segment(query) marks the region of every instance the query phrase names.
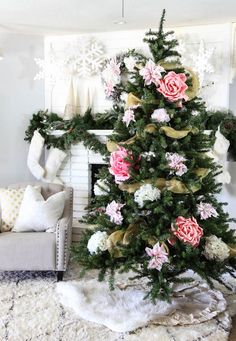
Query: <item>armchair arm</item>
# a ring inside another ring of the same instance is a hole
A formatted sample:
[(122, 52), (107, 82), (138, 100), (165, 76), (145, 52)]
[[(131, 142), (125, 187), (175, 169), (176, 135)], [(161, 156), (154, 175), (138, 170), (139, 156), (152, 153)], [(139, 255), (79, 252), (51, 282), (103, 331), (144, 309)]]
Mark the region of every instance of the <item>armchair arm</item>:
[(66, 193), (66, 197), (65, 206), (62, 218), (58, 222), (56, 228), (56, 271), (65, 271), (69, 260), (69, 252), (71, 244), (72, 238), (72, 231), (73, 209), (73, 189), (69, 187), (65, 188)]

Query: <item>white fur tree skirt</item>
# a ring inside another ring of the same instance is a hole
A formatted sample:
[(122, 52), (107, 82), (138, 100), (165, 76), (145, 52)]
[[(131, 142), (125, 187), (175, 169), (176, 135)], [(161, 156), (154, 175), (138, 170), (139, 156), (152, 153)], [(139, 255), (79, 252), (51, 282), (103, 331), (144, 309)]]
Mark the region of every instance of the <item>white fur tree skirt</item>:
[(100, 283), (95, 279), (85, 281), (63, 282), (57, 284), (57, 291), (61, 303), (67, 307), (72, 308), (78, 316), (89, 321), (101, 324), (116, 332), (129, 332), (146, 325), (151, 321), (156, 324), (168, 325), (170, 326), (177, 325), (196, 324), (210, 320), (226, 310), (226, 301), (220, 291), (210, 290), (206, 284), (195, 283), (184, 287), (180, 286), (175, 292), (171, 304), (160, 300), (154, 305), (148, 300), (143, 299), (146, 293), (144, 289), (138, 289), (134, 287), (129, 287), (124, 290), (117, 288), (111, 292), (105, 282)]
[[(7, 341), (102, 341), (187, 341), (224, 341), (228, 340), (231, 324), (231, 316), (235, 315), (236, 311), (236, 295), (226, 290), (222, 287), (220, 289), (227, 301), (227, 307), (225, 311), (213, 317), (208, 321), (200, 323), (181, 326), (179, 325), (159, 325), (152, 322), (147, 322), (145, 326), (134, 331), (125, 333), (115, 332), (104, 326), (84, 319), (78, 316), (73, 309), (63, 305), (59, 302), (56, 290), (57, 285), (54, 273), (21, 272), (9, 273), (0, 273), (0, 341)], [(63, 283), (67, 283), (73, 281), (80, 282), (79, 275), (80, 268), (75, 264), (71, 264)], [(96, 272), (86, 274), (85, 282), (98, 277)], [(236, 287), (236, 280), (228, 277), (224, 280), (227, 284)], [(97, 304), (97, 308), (102, 315), (103, 313)], [(109, 292), (107, 286), (105, 292)], [(96, 280), (94, 283), (98, 284)]]

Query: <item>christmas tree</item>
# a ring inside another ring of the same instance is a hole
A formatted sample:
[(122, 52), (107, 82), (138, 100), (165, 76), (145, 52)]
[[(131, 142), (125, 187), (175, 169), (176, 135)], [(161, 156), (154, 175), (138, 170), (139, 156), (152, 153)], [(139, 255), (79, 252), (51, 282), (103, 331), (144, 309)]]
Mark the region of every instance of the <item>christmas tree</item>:
[[(86, 222), (94, 224), (94, 229), (85, 230), (79, 243), (73, 248), (74, 258), (82, 265), (83, 271), (91, 269), (99, 269), (99, 280), (103, 280), (106, 273), (110, 274), (110, 287), (113, 288), (114, 274), (116, 270), (123, 272), (133, 271), (136, 278), (145, 278), (148, 283), (148, 296), (153, 300), (170, 298), (174, 283), (191, 281), (191, 279), (181, 275), (191, 268), (212, 286), (214, 280), (221, 281), (220, 276), (226, 272), (233, 273), (236, 264), (233, 246), (236, 241), (233, 231), (229, 229), (229, 215), (223, 211), (223, 204), (217, 201), (216, 194), (220, 192), (221, 186), (216, 180), (221, 171), (209, 153), (214, 143), (215, 136), (204, 131), (206, 108), (204, 103), (197, 95), (199, 85), (197, 77), (191, 69), (181, 65), (177, 41), (173, 36), (173, 32), (164, 32), (163, 27), (165, 11), (163, 12), (158, 33), (150, 30), (143, 39), (149, 46), (152, 58), (147, 57), (137, 51), (133, 50), (108, 61), (102, 75), (104, 80), (106, 94), (120, 105), (120, 112), (114, 131), (107, 144), (109, 155), (107, 159), (108, 165), (102, 168), (94, 189), (95, 197), (91, 201)], [(126, 103), (123, 108), (120, 104), (126, 96)]]

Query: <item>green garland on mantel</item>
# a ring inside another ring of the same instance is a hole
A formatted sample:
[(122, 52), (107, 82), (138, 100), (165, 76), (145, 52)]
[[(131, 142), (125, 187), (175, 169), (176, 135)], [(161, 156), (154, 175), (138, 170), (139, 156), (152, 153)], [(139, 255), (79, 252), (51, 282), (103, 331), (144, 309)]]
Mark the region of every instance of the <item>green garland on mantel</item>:
[[(38, 129), (39, 133), (44, 137), (47, 148), (54, 147), (63, 150), (69, 150), (72, 145), (81, 142), (88, 148), (107, 157), (108, 153), (106, 146), (97, 139), (96, 135), (88, 132), (88, 130), (98, 129), (100, 130), (109, 129), (113, 129), (119, 115), (123, 114), (124, 110), (123, 105), (115, 104), (112, 109), (103, 113), (97, 113), (93, 116), (90, 107), (83, 116), (76, 115), (72, 120), (65, 120), (55, 113), (51, 113), (47, 111), (39, 111), (34, 114), (25, 133), (25, 140), (30, 142), (33, 136), (34, 131)], [(229, 156), (231, 161), (236, 161), (236, 118), (230, 111), (207, 111), (204, 124), (205, 129), (216, 131), (219, 125), (222, 134), (230, 141)], [(66, 132), (61, 136), (56, 136), (49, 134), (53, 130), (63, 130)]]
[[(45, 140), (45, 144), (47, 148), (54, 147), (63, 150), (69, 150), (72, 145), (82, 142), (86, 147), (105, 156), (108, 155), (107, 146), (98, 140), (95, 134), (89, 133), (88, 130), (95, 129), (103, 130), (106, 129), (113, 129), (115, 121), (116, 121), (118, 116), (123, 109), (117, 105), (114, 105), (112, 109), (103, 113), (98, 113), (93, 117), (90, 107), (83, 116), (76, 115), (72, 120), (65, 120), (55, 113), (51, 113), (47, 111), (39, 111), (34, 114), (25, 133), (25, 140), (30, 142), (33, 136), (35, 130), (38, 130), (39, 132)], [(56, 136), (51, 134), (53, 130), (66, 131), (62, 136)]]

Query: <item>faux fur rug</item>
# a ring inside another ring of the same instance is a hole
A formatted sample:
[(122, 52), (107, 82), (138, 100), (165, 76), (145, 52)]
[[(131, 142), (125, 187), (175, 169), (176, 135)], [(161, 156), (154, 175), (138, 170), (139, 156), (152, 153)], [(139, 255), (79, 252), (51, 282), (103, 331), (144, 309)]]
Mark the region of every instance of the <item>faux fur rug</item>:
[[(214, 317), (209, 321), (193, 325), (177, 326), (171, 326), (157, 325), (153, 323), (148, 323), (147, 325), (132, 332), (122, 333), (114, 332), (102, 325), (85, 320), (81, 318), (71, 309), (66, 307), (59, 302), (56, 290), (57, 285), (54, 273), (26, 272), (6, 272), (0, 274), (0, 340), (5, 341), (112, 341), (194, 341), (198, 340), (205, 341), (224, 341), (228, 340), (231, 324), (231, 320), (230, 316), (235, 315), (236, 311), (235, 307), (236, 295), (229, 292), (222, 288), (224, 296), (228, 303), (227, 310)], [(65, 276), (64, 282), (73, 281), (79, 281), (79, 269), (77, 265), (71, 264), (69, 270)], [(90, 272), (84, 280), (89, 281), (97, 276), (97, 272)], [(236, 280), (231, 278), (224, 279), (228, 285), (236, 286)]]
[(226, 310), (226, 301), (220, 291), (210, 290), (206, 284), (197, 283), (186, 286), (180, 286), (176, 289), (171, 304), (160, 300), (154, 305), (148, 300), (143, 299), (146, 293), (145, 289), (130, 287), (123, 290), (117, 287), (114, 291), (110, 291), (105, 282), (100, 283), (95, 279), (85, 281), (63, 282), (57, 284), (57, 291), (61, 303), (67, 307), (71, 308), (80, 317), (89, 321), (101, 324), (116, 332), (129, 332), (146, 325), (151, 321), (156, 324), (167, 325), (171, 326), (176, 325), (196, 324), (210, 320)]

